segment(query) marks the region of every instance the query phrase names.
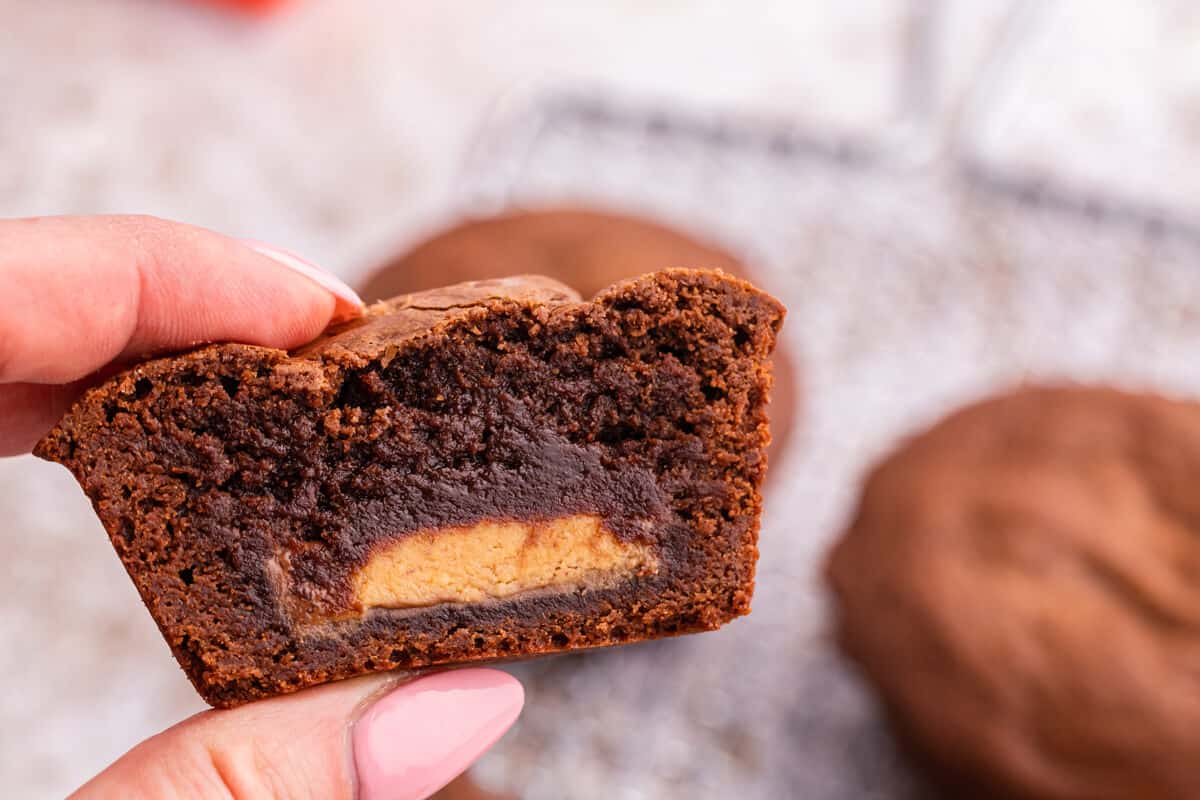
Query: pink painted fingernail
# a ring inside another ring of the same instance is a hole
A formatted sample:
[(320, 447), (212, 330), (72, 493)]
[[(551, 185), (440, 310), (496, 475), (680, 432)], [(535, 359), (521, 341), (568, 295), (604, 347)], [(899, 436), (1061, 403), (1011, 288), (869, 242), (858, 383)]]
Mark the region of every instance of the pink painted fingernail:
[(359, 316), (364, 306), (363, 302), (354, 290), (335, 276), (321, 269), (290, 252), (265, 243), (253, 240), (241, 240), (244, 244), (259, 253), (294, 271), (303, 275), (333, 294), (337, 298), (333, 321), (339, 321)]
[(361, 800), (422, 800), (452, 780), (501, 737), (515, 721), (524, 703), (523, 686), (506, 673), (489, 669), (467, 669), (439, 673), (399, 687), (370, 706), (353, 729), (353, 750)]

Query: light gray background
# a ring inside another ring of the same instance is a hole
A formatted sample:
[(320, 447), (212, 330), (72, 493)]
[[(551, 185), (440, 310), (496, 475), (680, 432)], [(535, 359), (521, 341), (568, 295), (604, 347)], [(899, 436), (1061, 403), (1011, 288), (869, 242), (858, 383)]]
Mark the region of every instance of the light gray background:
[[(763, 530), (761, 580), (753, 617), (713, 634), (518, 667), (531, 692), (524, 719), (476, 771), (486, 785), (519, 789), (527, 798), (895, 798), (913, 791), (868, 698), (829, 647), (818, 560), (852, 505), (860, 472), (904, 434), (967, 398), (1034, 376), (1073, 376), (1186, 393), (1200, 391), (1193, 344), (1200, 333), (1200, 277), (1193, 224), (1200, 220), (1200, 63), (1195, 46), (1200, 14), (1191, 3), (849, 2), (836, 4), (681, 2), (409, 4), (310, 0), (260, 23), (164, 0), (0, 0), (0, 215), (114, 212), (155, 213), (281, 244), (355, 281), (375, 262), (465, 211), (583, 199), (642, 211), (720, 239), (755, 263), (760, 279), (791, 306), (786, 340), (804, 366), (803, 434), (779, 461)], [(59, 797), (146, 736), (202, 708), (134, 594), (86, 502), (64, 470), (26, 457), (0, 463), (0, 772), (12, 797)], [(621, 124), (599, 124), (546, 100), (564, 89), (616, 110)], [(785, 143), (799, 137), (863, 154), (843, 161)], [(666, 136), (645, 122), (688, 123)]]

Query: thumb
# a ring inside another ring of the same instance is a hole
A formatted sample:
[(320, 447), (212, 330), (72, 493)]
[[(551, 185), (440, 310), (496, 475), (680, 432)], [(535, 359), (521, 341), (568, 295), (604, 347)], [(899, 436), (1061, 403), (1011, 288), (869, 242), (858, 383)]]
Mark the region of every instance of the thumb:
[(110, 798), (185, 800), (302, 800), (422, 800), (445, 785), (495, 742), (513, 724), (523, 704), (523, 689), (517, 681), (499, 670), (469, 669), (439, 673), (397, 686), (385, 675), (338, 683), (229, 710), (205, 711), (138, 745), (73, 795), (79, 800)]

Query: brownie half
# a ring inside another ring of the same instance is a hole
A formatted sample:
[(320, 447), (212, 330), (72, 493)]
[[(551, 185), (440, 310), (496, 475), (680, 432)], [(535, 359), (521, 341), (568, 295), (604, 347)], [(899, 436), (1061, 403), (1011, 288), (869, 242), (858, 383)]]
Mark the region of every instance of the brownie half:
[(88, 494), (121, 559), (177, 659), (205, 701), (223, 707), (373, 671), (431, 667), (596, 647), (715, 628), (750, 610), (768, 430), (764, 408), (771, 379), (768, 359), (785, 313), (779, 302), (743, 281), (718, 272), (672, 269), (616, 284), (586, 303), (562, 283), (535, 276), (473, 282), (377, 302), (361, 319), (335, 327), (297, 352), (226, 343), (144, 363), (89, 391), (35, 450), (39, 456), (66, 464)]

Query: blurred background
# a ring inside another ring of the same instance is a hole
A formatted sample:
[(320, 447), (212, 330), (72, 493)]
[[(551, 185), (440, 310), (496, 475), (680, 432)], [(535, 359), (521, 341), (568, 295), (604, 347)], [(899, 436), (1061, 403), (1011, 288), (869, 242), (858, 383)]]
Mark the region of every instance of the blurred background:
[[(791, 308), (781, 352), (792, 390), (771, 411), (793, 431), (773, 452), (754, 615), (712, 634), (513, 666), (530, 698), (520, 723), (471, 773), (483, 791), (516, 798), (904, 798), (922, 796), (921, 780), (895, 748), (869, 692), (836, 656), (819, 572), (823, 555), (853, 506), (862, 472), (904, 436), (964, 401), (1029, 378), (1068, 377), (1189, 394), (1200, 392), (1200, 268), (1200, 6), (1191, 2), (848, 0), (832, 3), (615, 0), (605, 3), (398, 3), (381, 0), (292, 0), (265, 14), (179, 0), (0, 0), (0, 216), (134, 212), (165, 216), (288, 247), (361, 287), (382, 280), (377, 270), (459, 220), (524, 209), (597, 208), (668, 226), (726, 254)], [(141, 739), (203, 708), (143, 609), (83, 496), (64, 469), (23, 456), (0, 464), (0, 768), (7, 797), (61, 797)]]

